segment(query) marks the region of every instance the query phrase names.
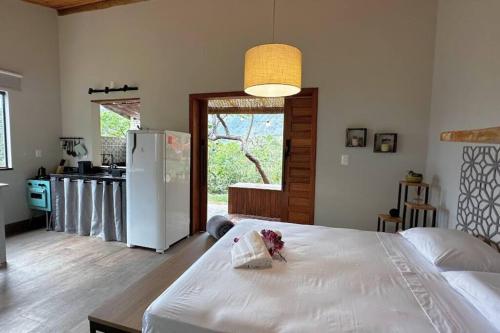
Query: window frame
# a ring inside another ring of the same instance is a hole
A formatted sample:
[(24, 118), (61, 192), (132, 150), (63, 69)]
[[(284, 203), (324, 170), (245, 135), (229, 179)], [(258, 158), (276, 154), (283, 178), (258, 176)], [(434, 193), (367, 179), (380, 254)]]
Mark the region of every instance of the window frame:
[(6, 91), (0, 90), (0, 95), (2, 95), (2, 112), (0, 116), (3, 117), (4, 123), (4, 136), (5, 154), (6, 166), (4, 167), (0, 166), (0, 171), (7, 170), (12, 170), (11, 158), (10, 151), (10, 140), (9, 135), (10, 137), (9, 125), (8, 104), (7, 99), (8, 101), (8, 95)]

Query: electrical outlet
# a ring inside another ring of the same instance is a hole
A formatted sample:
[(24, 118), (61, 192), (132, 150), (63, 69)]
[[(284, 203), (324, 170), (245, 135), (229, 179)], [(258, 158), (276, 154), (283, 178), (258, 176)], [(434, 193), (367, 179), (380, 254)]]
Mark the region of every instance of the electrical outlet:
[(35, 152), (35, 157), (37, 158), (41, 158), (42, 156), (42, 150), (40, 149), (36, 149)]
[(349, 155), (341, 155), (341, 165), (344, 166), (348, 166), (349, 164)]

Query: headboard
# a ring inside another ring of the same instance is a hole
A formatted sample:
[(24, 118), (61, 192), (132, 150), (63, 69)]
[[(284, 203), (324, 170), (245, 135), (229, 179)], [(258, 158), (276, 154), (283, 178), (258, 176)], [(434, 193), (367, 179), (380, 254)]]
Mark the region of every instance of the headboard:
[(463, 149), (463, 163), (461, 168), (460, 183), (460, 192), (458, 201), (457, 224), (456, 228), (472, 234), (481, 238), (500, 251), (500, 147), (496, 146), (465, 146)]

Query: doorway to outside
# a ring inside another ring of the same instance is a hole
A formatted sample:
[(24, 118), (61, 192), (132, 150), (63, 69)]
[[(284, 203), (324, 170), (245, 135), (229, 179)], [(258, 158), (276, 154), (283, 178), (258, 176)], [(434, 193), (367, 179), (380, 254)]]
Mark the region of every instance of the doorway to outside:
[[(225, 188), (227, 188), (227, 208), (228, 214), (244, 217), (257, 216), (270, 220), (275, 220), (305, 224), (314, 224), (315, 179), (318, 88), (303, 88), (299, 94), (281, 99), (279, 105), (266, 105), (259, 99), (240, 91), (232, 92), (191, 94), (189, 101), (190, 114), (189, 118), (192, 146), (191, 157), (191, 234), (204, 231), (210, 214), (225, 213)], [(217, 166), (230, 169), (239, 176), (230, 181), (217, 173)], [(208, 202), (219, 205), (220, 211), (209, 211)], [(253, 124), (248, 138), (256, 142), (244, 144), (253, 118)], [(279, 126), (282, 126), (282, 137), (277, 136)], [(265, 128), (269, 121), (270, 128), (277, 127), (266, 132)], [(262, 138), (270, 134), (269, 144)], [(263, 173), (259, 171), (256, 162), (260, 163)], [(266, 147), (272, 147), (273, 151), (266, 151)], [(245, 148), (249, 149), (250, 154), (245, 154)], [(263, 182), (267, 176), (269, 184)], [(221, 161), (215, 163), (218, 155)], [(258, 122), (259, 132), (255, 129)], [(281, 121), (273, 117), (281, 117)], [(271, 165), (271, 161), (279, 166)]]
[(284, 117), (284, 98), (257, 98), (250, 97), (246, 98), (208, 99), (207, 130), (207, 220), (216, 215), (224, 215), (237, 219), (239, 213), (259, 213), (242, 210), (240, 197), (243, 191), (256, 190), (266, 187), (280, 192), (282, 188)]

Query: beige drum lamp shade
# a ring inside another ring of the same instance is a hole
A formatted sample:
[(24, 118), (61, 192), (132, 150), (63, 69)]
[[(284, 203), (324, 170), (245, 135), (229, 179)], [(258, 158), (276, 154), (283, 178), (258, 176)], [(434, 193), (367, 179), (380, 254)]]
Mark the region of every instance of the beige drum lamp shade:
[(301, 68), (302, 56), (301, 52), (298, 48), (284, 44), (266, 44), (256, 46), (248, 50), (245, 55), (244, 90), (247, 94), (260, 97), (282, 97), (297, 94), (301, 89)]

